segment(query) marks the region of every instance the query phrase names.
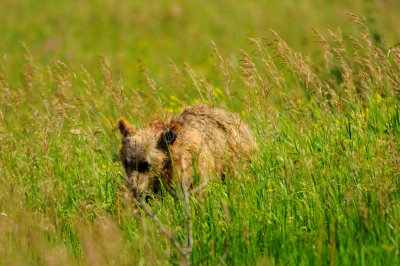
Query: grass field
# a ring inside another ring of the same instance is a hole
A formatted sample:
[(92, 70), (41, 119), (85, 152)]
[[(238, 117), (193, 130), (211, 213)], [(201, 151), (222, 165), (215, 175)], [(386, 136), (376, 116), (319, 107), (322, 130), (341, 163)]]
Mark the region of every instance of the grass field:
[[(191, 195), (187, 203), (168, 194), (152, 199), (148, 208), (183, 248), (191, 237), (194, 243), (188, 261), (193, 264), (217, 265), (400, 265), (400, 46), (400, 4), (396, 1), (237, 1), (129, 1), (125, 0), (61, 1), (3, 0), (0, 4), (0, 265), (159, 265), (187, 263), (153, 218), (135, 204), (124, 181), (124, 172), (118, 157), (120, 135), (116, 125), (120, 115), (139, 128), (155, 117), (179, 113), (183, 106), (203, 102), (239, 113), (254, 131), (260, 148), (251, 168), (235, 169), (223, 183), (217, 179), (208, 183), (203, 193)], [(191, 235), (187, 232), (188, 220), (194, 229)]]

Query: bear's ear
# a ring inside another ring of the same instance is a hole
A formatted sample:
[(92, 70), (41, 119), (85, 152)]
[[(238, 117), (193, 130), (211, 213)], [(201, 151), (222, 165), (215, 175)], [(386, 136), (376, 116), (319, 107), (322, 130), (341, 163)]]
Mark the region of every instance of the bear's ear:
[(177, 136), (176, 135), (173, 129), (168, 129), (167, 131), (163, 133), (162, 138), (163, 142), (167, 145), (172, 145), (176, 139)]
[(125, 120), (124, 118), (120, 118), (118, 123), (119, 129), (121, 133), (124, 137), (127, 137), (135, 134), (136, 132), (135, 128), (133, 126), (129, 126)]

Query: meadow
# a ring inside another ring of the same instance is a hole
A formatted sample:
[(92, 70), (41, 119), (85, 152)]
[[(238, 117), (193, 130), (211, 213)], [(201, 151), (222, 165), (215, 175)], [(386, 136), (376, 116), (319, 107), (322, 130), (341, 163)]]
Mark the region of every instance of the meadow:
[[(121, 0), (61, 1), (5, 0), (0, 2), (0, 265), (168, 265), (172, 264), (231, 265), (400, 265), (400, 26), (400, 4), (396, 1), (310, 1), (179, 1), (135, 1)], [(187, 194), (177, 184), (176, 193), (186, 196), (186, 200), (167, 194), (153, 197), (145, 207), (137, 207), (124, 180), (124, 171), (118, 155), (121, 137), (117, 127), (118, 118), (123, 116), (139, 129), (156, 116), (167, 117), (179, 113), (183, 106), (204, 103), (237, 112), (254, 130), (260, 148), (250, 168), (237, 167), (227, 175), (225, 184), (215, 177), (198, 193)], [(182, 248), (191, 248), (185, 259), (171, 239)]]

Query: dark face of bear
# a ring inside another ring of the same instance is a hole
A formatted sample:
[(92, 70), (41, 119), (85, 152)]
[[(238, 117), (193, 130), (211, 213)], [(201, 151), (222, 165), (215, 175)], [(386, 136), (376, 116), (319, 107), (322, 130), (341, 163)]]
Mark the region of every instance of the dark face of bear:
[(121, 158), (127, 175), (127, 181), (131, 188), (135, 196), (140, 196), (149, 192), (159, 193), (161, 187), (159, 181), (168, 166), (169, 168), (168, 162), (170, 162), (168, 151), (168, 147), (175, 141), (176, 136), (173, 130), (157, 131), (153, 129), (148, 129), (136, 131), (133, 127), (127, 125), (124, 120), (119, 122), (120, 130), (123, 136), (122, 147), (120, 151)]

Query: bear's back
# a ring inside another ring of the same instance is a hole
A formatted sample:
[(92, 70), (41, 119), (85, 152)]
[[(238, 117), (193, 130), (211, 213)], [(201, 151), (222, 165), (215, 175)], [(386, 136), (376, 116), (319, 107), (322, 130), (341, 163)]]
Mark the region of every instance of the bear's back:
[(210, 164), (215, 165), (211, 168), (221, 168), (225, 161), (236, 161), (243, 154), (246, 160), (253, 149), (254, 150), (256, 146), (254, 136), (247, 124), (242, 121), (238, 115), (229, 112), (221, 109), (202, 105), (194, 105), (196, 106), (186, 108), (182, 113), (173, 120), (174, 124), (178, 125), (178, 135), (175, 152), (183, 153), (190, 153), (190, 158), (193, 154), (198, 157), (200, 161), (206, 161)]

